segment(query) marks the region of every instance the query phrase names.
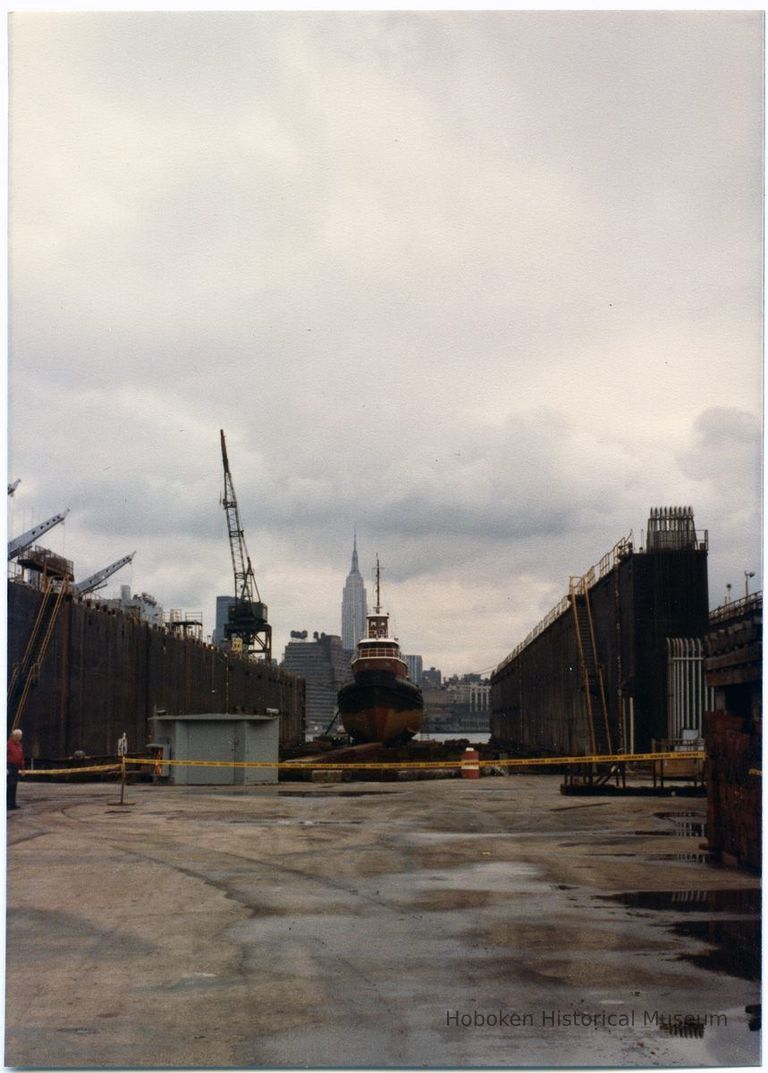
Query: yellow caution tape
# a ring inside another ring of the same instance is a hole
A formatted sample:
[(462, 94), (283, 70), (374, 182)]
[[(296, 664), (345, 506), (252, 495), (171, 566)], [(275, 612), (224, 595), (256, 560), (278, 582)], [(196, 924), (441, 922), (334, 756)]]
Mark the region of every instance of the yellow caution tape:
[(540, 766), (629, 763), (668, 760), (705, 760), (706, 754), (702, 751), (691, 751), (536, 758), (522, 758), (491, 760), (466, 759), (462, 758), (450, 760), (413, 762), (331, 762), (298, 760), (288, 761), (248, 761), (172, 760), (164, 758), (126, 758), (126, 764), (176, 766), (196, 766), (238, 768), (264, 768), (299, 771), (328, 770), (387, 770), (438, 769), (490, 767), (523, 767)]
[(110, 765), (102, 765), (60, 769), (32, 769), (28, 770), (24, 773), (24, 777), (43, 775), (65, 775), (100, 772), (115, 771), (120, 771), (120, 764), (112, 764)]
[[(300, 771), (326, 770), (330, 771), (389, 770), (419, 770), (474, 769), (481, 767), (519, 767), (629, 763), (672, 760), (705, 760), (705, 752), (692, 750), (683, 752), (668, 752), (557, 757), (484, 760), (459, 758), (451, 760), (411, 762), (331, 762), (299, 760), (287, 761), (245, 761), (175, 760), (163, 758), (125, 758), (125, 764), (157, 766), (190, 766), (240, 768), (261, 768)], [(24, 776), (57, 776), (90, 773), (120, 772), (120, 764), (111, 764), (59, 769), (30, 769)], [(763, 771), (751, 768), (748, 774), (761, 776)]]

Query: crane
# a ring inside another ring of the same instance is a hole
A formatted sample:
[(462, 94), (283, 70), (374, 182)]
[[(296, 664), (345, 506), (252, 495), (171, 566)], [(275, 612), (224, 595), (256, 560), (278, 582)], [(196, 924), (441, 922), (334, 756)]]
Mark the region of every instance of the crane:
[(220, 430), (221, 447), (224, 475), (224, 491), (222, 503), (226, 513), (233, 570), (235, 595), (234, 602), (230, 607), (228, 620), (224, 625), (224, 637), (239, 644), (232, 647), (241, 646), (244, 655), (250, 658), (257, 658), (262, 655), (268, 664), (271, 660), (271, 627), (268, 622), (268, 607), (261, 600), (246, 546), (228, 459), (224, 431)]
[(57, 514), (8, 542), (8, 560), (15, 558), (26, 548), (30, 546), (40, 536), (64, 520), (70, 509), (68, 507), (64, 512)]
[(98, 571), (86, 579), (71, 586), (72, 593), (76, 596), (81, 596), (91, 592), (101, 587), (106, 580), (125, 565), (131, 563), (136, 551), (114, 562), (108, 566)]

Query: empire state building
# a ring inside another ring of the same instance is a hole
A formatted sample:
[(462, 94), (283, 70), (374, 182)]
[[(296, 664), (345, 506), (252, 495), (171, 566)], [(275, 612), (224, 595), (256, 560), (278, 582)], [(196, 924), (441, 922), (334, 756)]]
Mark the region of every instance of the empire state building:
[(358, 641), (365, 635), (367, 608), (367, 598), (364, 583), (358, 567), (358, 556), (355, 535), (352, 558), (352, 565), (344, 587), (341, 611), (342, 624), (341, 631), (343, 648), (351, 651), (355, 649)]

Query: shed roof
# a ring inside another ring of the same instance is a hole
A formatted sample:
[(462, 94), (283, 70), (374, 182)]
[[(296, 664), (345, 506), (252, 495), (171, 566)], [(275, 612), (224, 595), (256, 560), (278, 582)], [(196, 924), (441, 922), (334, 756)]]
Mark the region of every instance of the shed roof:
[(246, 721), (272, 721), (279, 718), (279, 714), (229, 713), (184, 713), (180, 714), (173, 714), (157, 715), (153, 718), (158, 721), (203, 721), (214, 722), (235, 721), (239, 722)]

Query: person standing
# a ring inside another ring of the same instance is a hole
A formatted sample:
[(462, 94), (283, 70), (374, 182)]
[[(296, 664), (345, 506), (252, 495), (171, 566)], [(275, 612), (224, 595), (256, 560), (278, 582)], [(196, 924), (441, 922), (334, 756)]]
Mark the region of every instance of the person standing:
[(14, 729), (9, 737), (7, 745), (7, 810), (14, 810), (19, 808), (16, 802), (16, 793), (19, 776), (24, 774), (25, 769), (23, 748), (21, 744), (22, 734), (21, 729)]

